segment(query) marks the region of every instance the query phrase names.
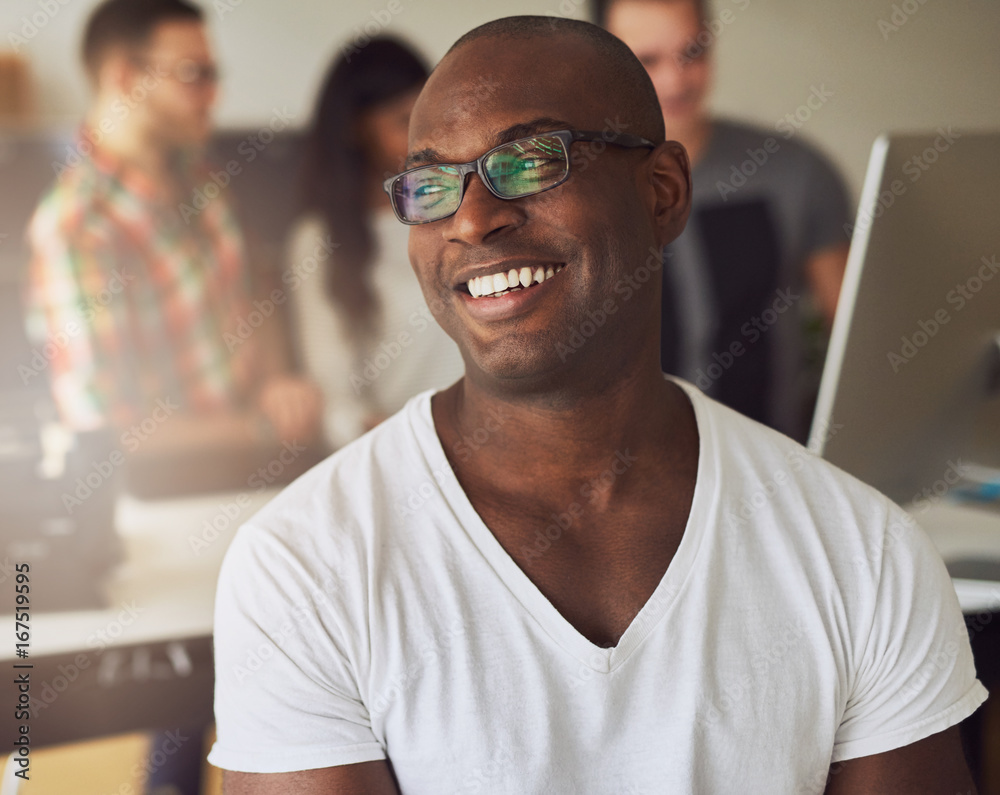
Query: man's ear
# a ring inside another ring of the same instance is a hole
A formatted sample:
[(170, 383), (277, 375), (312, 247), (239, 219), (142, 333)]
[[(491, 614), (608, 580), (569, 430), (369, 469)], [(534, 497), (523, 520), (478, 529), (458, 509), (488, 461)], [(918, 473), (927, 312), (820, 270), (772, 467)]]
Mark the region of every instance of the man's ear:
[(675, 141), (667, 141), (656, 148), (652, 154), (652, 165), (648, 175), (654, 194), (653, 220), (660, 235), (660, 244), (665, 245), (678, 237), (684, 230), (690, 211), (692, 189), (689, 158), (683, 145)]

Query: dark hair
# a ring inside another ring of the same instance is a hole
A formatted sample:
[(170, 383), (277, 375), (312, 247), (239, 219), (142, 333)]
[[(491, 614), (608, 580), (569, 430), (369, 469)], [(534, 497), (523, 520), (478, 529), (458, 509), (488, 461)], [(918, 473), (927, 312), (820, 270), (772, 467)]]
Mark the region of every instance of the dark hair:
[(157, 26), (164, 22), (178, 20), (204, 22), (204, 14), (200, 8), (184, 0), (106, 0), (90, 14), (83, 38), (82, 55), (85, 67), (92, 79), (96, 79), (102, 60), (110, 48), (117, 46), (139, 48), (147, 44)]
[(376, 37), (360, 50), (343, 51), (331, 66), (320, 93), (306, 144), (303, 175), (303, 210), (320, 216), (337, 245), (327, 270), (326, 288), (331, 301), (343, 314), (350, 332), (357, 340), (374, 331), (379, 306), (371, 282), (370, 270), (374, 253), (374, 243), (367, 202), (370, 171), (356, 133), (358, 119), (364, 112), (422, 86), (428, 75), (428, 68), (419, 56), (406, 45), (391, 37)]
[[(590, 6), (592, 18), (596, 23), (602, 27), (606, 27), (610, 9), (618, 0), (591, 0)], [(690, 2), (694, 5), (698, 19), (699, 24), (702, 28), (708, 24), (708, 0), (660, 0), (663, 2)]]
[(583, 39), (593, 50), (600, 60), (607, 85), (614, 85), (614, 97), (607, 100), (615, 103), (627, 117), (633, 131), (655, 143), (662, 143), (665, 138), (663, 115), (655, 89), (647, 72), (638, 59), (622, 41), (602, 28), (588, 22), (569, 18), (538, 16), (517, 16), (493, 20), (474, 29), (460, 38), (449, 50), (442, 62), (463, 46), (484, 38), (509, 39), (525, 39), (572, 35)]

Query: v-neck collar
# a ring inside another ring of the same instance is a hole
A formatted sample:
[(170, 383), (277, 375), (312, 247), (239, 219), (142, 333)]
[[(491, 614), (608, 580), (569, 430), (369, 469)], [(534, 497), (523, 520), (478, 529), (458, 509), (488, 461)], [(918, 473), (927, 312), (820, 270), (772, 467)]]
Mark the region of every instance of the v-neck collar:
[(614, 647), (606, 648), (594, 644), (576, 629), (551, 603), (505, 550), (477, 513), (451, 469), (435, 428), (431, 408), (431, 392), (425, 393), (418, 408), (420, 418), (430, 435), (418, 434), (427, 455), (433, 472), (449, 474), (450, 482), (440, 482), (444, 499), (473, 543), (524, 609), (557, 644), (585, 666), (599, 673), (609, 673), (625, 662), (670, 610), (694, 569), (694, 564), (707, 528), (713, 526), (719, 498), (718, 456), (716, 434), (702, 394), (684, 380), (666, 376), (683, 390), (693, 406), (699, 438), (699, 456), (695, 486), (690, 512), (680, 544), (666, 571), (651, 596), (631, 622)]

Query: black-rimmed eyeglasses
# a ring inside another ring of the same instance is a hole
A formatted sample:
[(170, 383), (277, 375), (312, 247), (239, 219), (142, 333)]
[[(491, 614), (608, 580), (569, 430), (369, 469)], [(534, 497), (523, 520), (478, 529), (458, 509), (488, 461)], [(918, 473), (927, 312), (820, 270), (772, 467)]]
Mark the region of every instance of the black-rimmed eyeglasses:
[(474, 161), (461, 164), (435, 164), (416, 167), (385, 180), (384, 188), (390, 197), (394, 211), (401, 222), (410, 225), (422, 224), (444, 219), (456, 213), (462, 203), (469, 173), (477, 173), (491, 193), (501, 199), (516, 199), (550, 190), (566, 181), (570, 172), (569, 146), (578, 141), (600, 141), (627, 148), (655, 148), (656, 144), (644, 138), (627, 134), (613, 134), (592, 131), (558, 130), (520, 139), (493, 148)]

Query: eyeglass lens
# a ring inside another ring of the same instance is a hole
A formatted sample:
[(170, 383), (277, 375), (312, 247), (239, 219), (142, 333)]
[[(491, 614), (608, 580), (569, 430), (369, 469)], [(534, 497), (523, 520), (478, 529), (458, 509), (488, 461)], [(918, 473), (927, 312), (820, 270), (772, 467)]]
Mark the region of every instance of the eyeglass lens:
[[(566, 177), (568, 170), (568, 155), (561, 139), (553, 136), (539, 136), (514, 142), (493, 151), (483, 160), (483, 170), (492, 188), (504, 198), (517, 198), (540, 192), (557, 184)], [(461, 202), (463, 178), (454, 166), (442, 165), (422, 168), (401, 176), (394, 184), (394, 196), (397, 208), (407, 221), (427, 221), (442, 218), (455, 212)]]

